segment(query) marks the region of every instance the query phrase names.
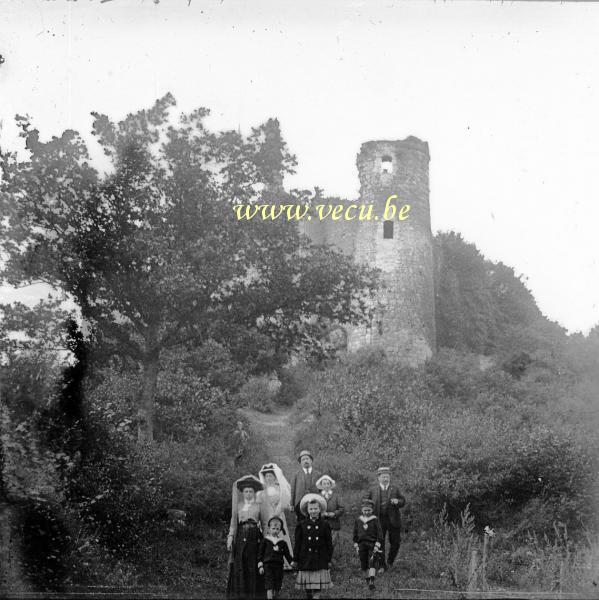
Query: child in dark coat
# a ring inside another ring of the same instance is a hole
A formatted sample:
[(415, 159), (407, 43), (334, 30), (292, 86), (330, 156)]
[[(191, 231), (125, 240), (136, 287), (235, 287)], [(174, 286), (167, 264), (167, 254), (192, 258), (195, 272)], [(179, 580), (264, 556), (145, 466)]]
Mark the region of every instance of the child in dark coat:
[(258, 553), (258, 565), (259, 573), (264, 576), (264, 582), (268, 599), (276, 599), (281, 589), (282, 585), (284, 565), (285, 558), (290, 564), (292, 560), (289, 547), (281, 535), (285, 535), (282, 519), (277, 516), (274, 516), (268, 520), (268, 532), (261, 542)]
[(298, 523), (295, 534), (294, 557), (295, 562), (291, 564), (298, 568), (296, 583), (296, 588), (305, 590), (307, 599), (317, 599), (321, 590), (331, 588), (330, 566), (333, 550), (330, 525), (322, 518), (321, 513), (326, 510), (326, 502), (320, 494), (309, 493), (305, 495), (300, 502), (300, 511), (308, 517)]
[(362, 502), (362, 514), (355, 519), (353, 538), (354, 546), (359, 557), (361, 568), (364, 573), (370, 590), (374, 590), (375, 586), (374, 581), (376, 570), (381, 563), (383, 558), (381, 548), (383, 538), (382, 529), (378, 518), (373, 514), (374, 502), (366, 497)]

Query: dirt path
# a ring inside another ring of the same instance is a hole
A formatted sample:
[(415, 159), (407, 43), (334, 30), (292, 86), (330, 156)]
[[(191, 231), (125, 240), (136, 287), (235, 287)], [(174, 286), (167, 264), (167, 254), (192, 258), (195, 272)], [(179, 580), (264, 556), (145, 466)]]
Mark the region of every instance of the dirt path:
[(251, 427), (253, 431), (263, 436), (266, 444), (269, 460), (277, 464), (288, 477), (295, 469), (297, 465), (293, 457), (294, 456), (293, 435), (289, 420), (291, 409), (281, 409), (273, 413), (263, 413), (250, 409), (243, 409), (243, 414), (248, 418)]
[[(422, 577), (422, 564), (430, 559), (426, 549), (420, 541), (415, 542), (408, 536), (403, 540), (399, 556), (393, 570), (377, 577), (377, 591), (369, 592), (359, 566), (352, 543), (353, 521), (358, 513), (356, 508), (346, 504), (346, 513), (342, 518), (339, 544), (331, 573), (334, 585), (323, 597), (330, 598), (393, 598), (398, 599), (411, 598), (426, 599), (437, 598), (454, 599), (463, 593), (450, 589), (441, 589), (448, 584), (434, 577)], [(291, 409), (280, 409), (273, 413), (262, 413), (245, 407), (241, 412), (247, 417), (252, 432), (263, 436), (266, 446), (268, 460), (277, 463), (288, 478), (298, 467), (295, 457), (294, 438), (294, 426), (290, 424)], [(303, 598), (303, 593), (294, 588), (295, 577), (291, 574), (285, 574), (281, 598)], [(287, 513), (287, 517), (292, 539), (295, 525), (295, 516), (291, 513)]]

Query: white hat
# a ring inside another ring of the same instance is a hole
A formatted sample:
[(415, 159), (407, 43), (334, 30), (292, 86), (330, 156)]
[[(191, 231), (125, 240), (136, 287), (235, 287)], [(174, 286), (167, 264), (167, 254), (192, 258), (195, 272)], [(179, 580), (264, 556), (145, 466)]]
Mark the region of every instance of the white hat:
[(304, 515), (308, 516), (307, 508), (307, 504), (316, 501), (319, 505), (322, 511), (326, 511), (327, 505), (326, 500), (319, 494), (312, 493), (308, 493), (301, 498), (300, 505), (300, 510)]
[(329, 476), (325, 474), (326, 475), (323, 475), (316, 481), (315, 486), (319, 489), (323, 489), (322, 484), (323, 480), (329, 480), (331, 483), (331, 489), (335, 488), (336, 486), (336, 482)]

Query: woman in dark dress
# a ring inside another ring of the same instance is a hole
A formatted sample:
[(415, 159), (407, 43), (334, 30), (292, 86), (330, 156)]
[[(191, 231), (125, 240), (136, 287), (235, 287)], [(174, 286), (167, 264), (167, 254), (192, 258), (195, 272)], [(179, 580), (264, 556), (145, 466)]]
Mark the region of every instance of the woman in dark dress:
[(233, 486), (232, 495), (232, 514), (227, 544), (227, 549), (230, 553), (229, 562), (229, 573), (227, 587), (227, 598), (234, 599), (256, 599), (265, 597), (263, 579), (259, 574), (257, 563), (258, 552), (262, 537), (259, 524), (263, 515), (262, 505), (256, 499), (256, 493), (263, 489), (261, 482), (251, 474), (237, 480)]

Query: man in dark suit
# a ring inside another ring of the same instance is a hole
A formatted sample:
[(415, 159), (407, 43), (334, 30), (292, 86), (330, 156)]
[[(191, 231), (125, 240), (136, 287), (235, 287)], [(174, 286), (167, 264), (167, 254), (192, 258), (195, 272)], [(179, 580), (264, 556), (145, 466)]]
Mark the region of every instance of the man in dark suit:
[(316, 486), (316, 481), (321, 477), (321, 473), (313, 468), (313, 457), (309, 451), (304, 450), (299, 453), (298, 461), (300, 462), (301, 468), (294, 475), (291, 484), (291, 502), (297, 516), (298, 522), (307, 517), (300, 511), (300, 502), (304, 495), (308, 493), (318, 493), (319, 491)]
[(369, 490), (367, 497), (374, 501), (374, 513), (379, 519), (383, 534), (383, 542), (382, 547), (383, 555), (385, 555), (385, 539), (388, 532), (389, 542), (389, 551), (385, 567), (391, 567), (398, 553), (401, 539), (401, 521), (400, 510), (405, 504), (405, 499), (396, 485), (392, 485), (390, 481), (390, 471), (389, 467), (380, 467), (377, 471), (378, 484)]

